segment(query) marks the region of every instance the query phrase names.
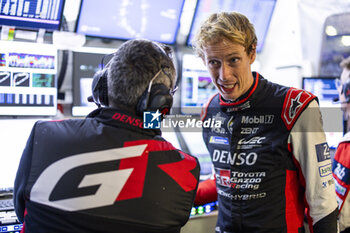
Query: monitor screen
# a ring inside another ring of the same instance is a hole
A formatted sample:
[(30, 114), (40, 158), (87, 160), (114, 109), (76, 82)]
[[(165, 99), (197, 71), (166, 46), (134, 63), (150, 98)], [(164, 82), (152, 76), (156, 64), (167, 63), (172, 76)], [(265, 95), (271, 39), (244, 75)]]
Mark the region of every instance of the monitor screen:
[(6, 0), (2, 0), (0, 4), (0, 25), (4, 25), (13, 26), (21, 28), (32, 29), (39, 29), (43, 28), (51, 31), (60, 29), (61, 20), (63, 12), (64, 4), (65, 0)]
[(0, 162), (1, 166), (0, 171), (0, 192), (8, 191), (12, 191), (13, 189), (14, 182), (19, 163), (21, 157), (29, 136), (31, 131), (34, 124), (37, 120), (31, 119), (2, 119), (0, 122), (0, 133), (1, 151)]
[(57, 50), (52, 44), (26, 43), (22, 42), (0, 41), (0, 115), (9, 116), (52, 116), (56, 115), (57, 109), (57, 83), (56, 79), (57, 69)]
[(199, 28), (202, 21), (206, 19), (210, 14), (218, 12), (227, 11), (236, 11), (241, 13), (247, 16), (251, 23), (254, 25), (256, 34), (258, 39), (257, 48), (256, 52), (261, 52), (263, 47), (265, 38), (269, 27), (270, 22), (275, 6), (277, 0), (236, 0), (232, 1), (212, 0), (198, 0), (197, 5), (193, 19), (191, 27), (187, 41), (187, 45), (191, 46), (195, 34)]
[(88, 102), (87, 98), (92, 95), (92, 91), (91, 87), (94, 74), (100, 69), (100, 65), (103, 57), (107, 54), (115, 52), (115, 49), (89, 48), (84, 48), (84, 50), (77, 51), (73, 51), (73, 85), (73, 97), (72, 116), (85, 116), (98, 107), (94, 102)]
[(181, 90), (181, 96), (180, 100), (181, 104), (181, 112), (184, 114), (200, 114), (202, 107), (209, 99), (213, 95), (217, 93), (217, 91), (205, 66), (203, 62), (200, 58), (195, 55), (191, 54), (183, 54), (182, 65)]
[[(336, 77), (304, 77), (302, 80), (302, 88), (314, 94), (318, 97), (320, 104), (324, 106), (332, 104), (334, 99), (339, 97), (338, 96), (338, 92), (336, 88), (335, 81)], [(336, 106), (338, 105), (333, 105)]]
[(328, 143), (331, 149), (336, 148), (343, 135), (343, 114), (340, 108), (340, 104), (333, 101), (338, 97), (338, 92), (336, 88), (335, 81), (336, 77), (304, 77), (302, 80), (302, 88), (312, 93), (318, 97), (320, 109), (322, 115), (323, 121), (323, 125), (326, 135)]
[(136, 0), (132, 1), (128, 0), (119, 1), (111, 0), (82, 0), (75, 31), (88, 36), (106, 38), (128, 40), (128, 39), (143, 38), (169, 44), (174, 44), (176, 39), (181, 15), (184, 3), (184, 0), (173, 0), (169, 1), (159, 0)]
[(181, 133), (181, 134), (190, 154), (198, 158), (198, 160), (200, 164), (201, 169), (200, 174), (200, 180), (205, 180), (210, 178), (213, 174), (213, 167), (210, 155), (204, 142), (202, 136), (202, 132), (201, 130), (197, 132), (182, 132), (180, 131), (176, 133)]

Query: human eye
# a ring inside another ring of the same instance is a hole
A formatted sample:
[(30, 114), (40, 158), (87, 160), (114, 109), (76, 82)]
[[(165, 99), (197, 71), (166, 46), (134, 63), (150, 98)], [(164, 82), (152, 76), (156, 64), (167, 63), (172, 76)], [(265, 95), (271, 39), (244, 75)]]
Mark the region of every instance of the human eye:
[(230, 57), (230, 62), (234, 64), (235, 63), (239, 62), (240, 58), (238, 57), (232, 57), (231, 59)]
[(216, 67), (220, 66), (220, 62), (216, 60), (212, 59), (213, 60), (208, 60), (208, 62), (207, 62), (209, 67), (215, 68)]

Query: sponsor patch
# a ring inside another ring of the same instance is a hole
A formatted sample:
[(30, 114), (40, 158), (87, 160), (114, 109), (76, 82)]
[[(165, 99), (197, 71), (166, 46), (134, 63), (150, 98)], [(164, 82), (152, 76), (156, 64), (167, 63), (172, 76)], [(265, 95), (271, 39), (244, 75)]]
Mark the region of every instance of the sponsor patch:
[(245, 109), (249, 109), (251, 107), (250, 102), (251, 101), (248, 101), (243, 104), (239, 106), (235, 107), (230, 107), (226, 109), (227, 114), (228, 113), (232, 112), (241, 111)]
[(233, 131), (233, 129), (234, 118), (232, 115), (231, 117), (227, 123), (227, 128), (229, 131), (231, 135)]
[(324, 177), (332, 174), (332, 168), (331, 164), (326, 164), (328, 165), (320, 166), (319, 169), (319, 173), (321, 177)]
[(211, 136), (209, 142), (209, 143), (214, 144), (216, 144), (229, 145), (229, 141), (228, 138), (224, 137), (215, 136)]
[(228, 169), (221, 169), (217, 168), (215, 169), (216, 171), (216, 180), (217, 184), (222, 185), (220, 186), (230, 187), (230, 170)]
[(294, 123), (302, 111), (306, 106), (315, 96), (308, 92), (293, 88), (290, 88), (286, 96), (284, 101), (283, 110), (281, 114), (281, 116), (288, 130), (292, 128)]
[(330, 179), (326, 181), (322, 182), (322, 186), (323, 188), (327, 188), (329, 186), (334, 184), (334, 181), (332, 177), (331, 179)]
[(260, 115), (258, 116), (242, 116), (241, 123), (244, 124), (271, 124), (273, 123), (274, 115)]
[(247, 134), (247, 135), (251, 134), (255, 134), (258, 130), (260, 128), (254, 127), (256, 128), (246, 127), (242, 127), (241, 130), (241, 134)]
[(334, 175), (338, 177), (338, 179), (339, 179), (346, 184), (350, 184), (350, 169), (347, 168), (340, 163), (335, 160), (334, 159), (333, 170)]
[(321, 162), (326, 160), (331, 159), (329, 147), (327, 143), (323, 143), (319, 144), (315, 145), (315, 146), (317, 157), (318, 162)]
[(335, 189), (337, 193), (343, 196), (344, 196), (346, 192), (346, 188), (341, 185), (336, 181), (338, 180), (334, 180), (335, 182)]

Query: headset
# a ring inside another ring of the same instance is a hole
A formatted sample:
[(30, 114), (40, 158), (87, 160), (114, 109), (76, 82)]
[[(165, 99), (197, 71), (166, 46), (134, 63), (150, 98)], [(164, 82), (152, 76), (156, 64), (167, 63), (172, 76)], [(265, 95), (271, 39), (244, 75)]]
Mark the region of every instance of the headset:
[[(158, 77), (161, 72), (165, 74), (169, 78), (170, 82), (170, 86), (172, 87), (173, 83), (169, 73), (166, 71), (170, 68), (165, 65), (161, 65), (160, 69), (151, 80), (147, 89), (143, 93), (140, 97), (136, 105), (136, 114), (143, 117), (143, 112), (154, 111), (159, 110), (163, 116), (169, 113), (173, 103), (173, 96), (178, 87), (174, 87), (173, 89), (169, 88), (163, 84), (157, 83), (153, 85), (153, 81)], [(98, 107), (104, 106), (108, 106), (109, 103), (108, 98), (108, 83), (107, 85), (108, 70), (110, 65), (109, 61), (105, 67), (103, 67), (103, 61), (107, 56), (114, 55), (114, 53), (112, 54), (105, 55), (102, 59), (100, 67), (103, 69), (97, 71), (93, 77), (92, 86), (92, 96), (88, 97), (88, 102), (95, 102)], [(170, 56), (166, 53), (162, 47), (156, 43), (152, 42), (168, 57)]]
[[(107, 80), (108, 70), (109, 62), (104, 68), (103, 65), (101, 65), (102, 69), (96, 72), (93, 77), (92, 86), (92, 96), (88, 97), (88, 101), (90, 102), (94, 102), (98, 107), (104, 106), (108, 106), (109, 103), (108, 98), (108, 89)], [(102, 60), (101, 64), (103, 64), (103, 60), (105, 56), (102, 59)]]

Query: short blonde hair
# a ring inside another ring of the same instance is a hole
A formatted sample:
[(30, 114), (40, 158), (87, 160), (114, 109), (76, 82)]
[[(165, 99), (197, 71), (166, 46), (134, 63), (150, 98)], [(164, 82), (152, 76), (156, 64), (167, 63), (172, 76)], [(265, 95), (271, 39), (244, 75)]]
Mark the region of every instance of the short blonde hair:
[(193, 46), (196, 53), (198, 55), (202, 58), (204, 58), (203, 50), (206, 45), (218, 43), (224, 39), (227, 39), (235, 43), (242, 45), (245, 49), (248, 55), (256, 48), (257, 42), (257, 38), (254, 27), (246, 16), (237, 12), (222, 12), (220, 13), (214, 13), (209, 16), (201, 25), (200, 29), (196, 34), (194, 40)]

